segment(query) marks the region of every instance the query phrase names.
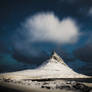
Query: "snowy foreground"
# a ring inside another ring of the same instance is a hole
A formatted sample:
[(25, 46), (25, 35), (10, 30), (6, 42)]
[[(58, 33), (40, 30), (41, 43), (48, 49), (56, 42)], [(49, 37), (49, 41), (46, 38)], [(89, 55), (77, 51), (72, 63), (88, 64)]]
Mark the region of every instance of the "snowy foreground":
[[(20, 86), (19, 85), (23, 87), (23, 85), (26, 87), (33, 88), (52, 89), (50, 90), (56, 89), (54, 90), (58, 89), (60, 90), (63, 89), (74, 90), (74, 91), (70, 91), (73, 92), (91, 92), (91, 88), (83, 84), (84, 83), (74, 81), (73, 79), (79, 78), (80, 80), (80, 78), (84, 79), (88, 78), (92, 78), (91, 76), (88, 76), (80, 74), (75, 72), (65, 64), (63, 60), (54, 52), (50, 58), (50, 59), (45, 62), (39, 67), (36, 69), (31, 70), (27, 70), (16, 72), (8, 73), (0, 74), (0, 85), (5, 84), (9, 83), (7, 84), (11, 85), (10, 84), (17, 86), (16, 85)], [(66, 80), (68, 79), (71, 78), (72, 80), (73, 81)], [(92, 83), (90, 84), (91, 86), (92, 88)], [(78, 90), (80, 91), (75, 91), (77, 90)]]
[(17, 80), (11, 79), (7, 78), (9, 79), (4, 78), (0, 80), (0, 85), (10, 88), (15, 89), (22, 92), (92, 92), (92, 83), (79, 82), (75, 81), (63, 80), (59, 79), (53, 80), (35, 80), (27, 79)]

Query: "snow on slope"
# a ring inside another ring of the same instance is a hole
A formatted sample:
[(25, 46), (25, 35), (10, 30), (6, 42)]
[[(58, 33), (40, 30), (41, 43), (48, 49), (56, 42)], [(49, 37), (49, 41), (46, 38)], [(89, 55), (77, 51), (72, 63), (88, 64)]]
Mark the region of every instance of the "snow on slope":
[(79, 74), (75, 72), (70, 68), (69, 69), (68, 65), (66, 65), (62, 59), (63, 58), (59, 58), (61, 57), (59, 56), (54, 52), (50, 58), (50, 59), (45, 62), (39, 67), (36, 69), (30, 70), (18, 71), (20, 72), (7, 73), (8, 76), (12, 76), (10, 75), (15, 76), (22, 76), (23, 78), (23, 76), (36, 79), (47, 78), (87, 78), (88, 76), (80, 74)]

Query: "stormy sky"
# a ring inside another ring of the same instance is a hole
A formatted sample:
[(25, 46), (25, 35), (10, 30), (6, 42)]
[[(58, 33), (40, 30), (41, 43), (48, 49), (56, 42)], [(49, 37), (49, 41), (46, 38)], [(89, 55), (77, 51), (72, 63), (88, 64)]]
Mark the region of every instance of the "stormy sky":
[(92, 64), (92, 0), (1, 0), (0, 3), (0, 68), (0, 72), (4, 70), (3, 69), (2, 67), (6, 67), (6, 66), (10, 67), (14, 67), (15, 62), (17, 62), (16, 65), (17, 66), (17, 63), (29, 64), (39, 64), (48, 58), (52, 50), (56, 50), (57, 53), (66, 61), (70, 62), (74, 62), (74, 60), (79, 60), (83, 62), (90, 63)]

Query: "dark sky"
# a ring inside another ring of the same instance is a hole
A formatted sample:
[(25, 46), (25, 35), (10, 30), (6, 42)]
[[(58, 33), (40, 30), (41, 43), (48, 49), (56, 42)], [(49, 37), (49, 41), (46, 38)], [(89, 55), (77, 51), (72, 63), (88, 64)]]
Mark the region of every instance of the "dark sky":
[[(34, 64), (38, 64), (47, 59), (53, 49), (55, 49), (65, 60), (69, 59), (69, 61), (72, 61), (76, 59), (84, 62), (91, 63), (92, 65), (92, 0), (0, 0), (0, 63), (1, 61), (0, 66), (3, 67), (7, 66), (6, 62), (7, 63), (20, 62), (31, 64), (34, 63)], [(33, 43), (32, 43), (28, 40), (33, 38), (32, 37), (30, 38), (28, 37), (33, 35), (31, 33), (29, 36), (29, 33), (21, 27), (21, 24), (25, 23), (25, 22), (28, 18), (37, 14), (44, 13), (49, 13), (47, 12), (52, 12), (61, 22), (63, 19), (70, 18), (76, 21), (77, 24), (80, 29), (80, 35), (75, 43), (62, 43), (58, 45), (56, 44), (58, 43), (46, 41), (42, 42), (37, 41)], [(1, 71), (3, 70), (1, 67)], [(9, 65), (12, 66), (12, 64)], [(6, 63), (1, 63), (4, 62)]]

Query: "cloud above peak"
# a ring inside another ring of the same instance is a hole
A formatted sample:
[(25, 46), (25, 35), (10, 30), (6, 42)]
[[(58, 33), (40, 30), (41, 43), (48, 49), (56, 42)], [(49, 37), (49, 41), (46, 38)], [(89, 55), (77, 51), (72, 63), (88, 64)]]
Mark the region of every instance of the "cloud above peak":
[(69, 18), (64, 18), (66, 19), (60, 20), (57, 16), (56, 17), (54, 13), (41, 13), (37, 14), (33, 16), (28, 18), (23, 25), (23, 28), (25, 28), (25, 30), (29, 31), (29, 33), (31, 36), (30, 40), (33, 42), (53, 42), (61, 44), (62, 43), (73, 43), (77, 41), (79, 34), (79, 28), (76, 24), (76, 23), (73, 19)]

